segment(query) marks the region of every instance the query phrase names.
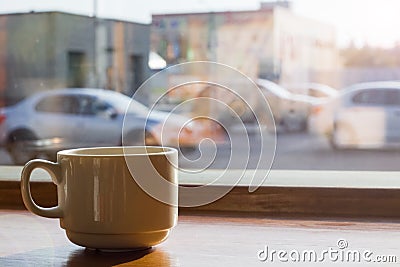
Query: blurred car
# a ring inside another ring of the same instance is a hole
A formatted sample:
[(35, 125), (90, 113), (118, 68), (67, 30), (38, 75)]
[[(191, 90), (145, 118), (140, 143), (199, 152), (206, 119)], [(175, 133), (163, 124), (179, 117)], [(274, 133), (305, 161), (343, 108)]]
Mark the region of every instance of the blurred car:
[(309, 123), (313, 132), (325, 134), (330, 139), (331, 143), (334, 148), (380, 148), (400, 144), (400, 82), (391, 82), (374, 82), (357, 84), (344, 89), (338, 97), (322, 105), (318, 105), (314, 107)]
[(261, 89), (267, 100), (270, 106), (277, 128), (287, 131), (298, 131), (305, 130), (307, 126), (307, 118), (311, 108), (311, 106), (320, 103), (319, 99), (311, 96), (300, 94), (295, 94), (275, 83), (264, 79), (258, 79), (256, 83), (259, 88)]
[(323, 99), (327, 99), (335, 97), (339, 94), (338, 90), (324, 84), (309, 82), (311, 83), (304, 83), (292, 85), (285, 85), (285, 86), (289, 91), (293, 92), (297, 92), (298, 94), (302, 94), (317, 98)]
[(223, 140), (223, 134), (219, 126), (208, 121), (192, 120), (184, 116), (149, 109), (145, 106), (125, 95), (110, 90), (94, 89), (62, 89), (52, 90), (35, 94), (14, 105), (0, 110), (0, 143), (4, 145), (15, 163), (22, 164), (41, 153), (54, 157), (56, 151), (67, 148), (95, 146), (106, 146), (123, 145), (137, 145), (143, 144), (188, 147), (196, 146), (203, 138), (210, 138), (217, 141)]
[(308, 90), (308, 95), (319, 98), (332, 98), (336, 97), (339, 93), (338, 90), (329, 86), (324, 84), (314, 83), (309, 83), (307, 84)]

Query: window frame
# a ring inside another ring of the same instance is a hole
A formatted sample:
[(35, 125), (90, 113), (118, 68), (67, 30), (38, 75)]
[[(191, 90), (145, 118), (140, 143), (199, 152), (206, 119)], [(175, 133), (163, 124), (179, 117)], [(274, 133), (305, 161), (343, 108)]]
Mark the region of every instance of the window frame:
[[(196, 207), (180, 207), (180, 212), (190, 212), (211, 213), (215, 215), (232, 214), (242, 214), (246, 216), (287, 216), (297, 218), (307, 217), (316, 218), (330, 218), (373, 219), (400, 219), (400, 215), (397, 211), (400, 200), (400, 172), (373, 172), (351, 171), (302, 171), (272, 170), (269, 177), (257, 191), (250, 193), (248, 187), (254, 172), (249, 171), (231, 191), (220, 199), (207, 205)], [(9, 166), (0, 166), (0, 191), (0, 209), (24, 209), (20, 192), (20, 173), (23, 167)], [(56, 187), (50, 179), (43, 176), (43, 172), (33, 173), (31, 181), (31, 189), (34, 197), (40, 205), (52, 206), (57, 203)], [(225, 170), (207, 170), (201, 181), (193, 181), (184, 174), (180, 175), (180, 185), (187, 186), (197, 186), (206, 182)], [(228, 170), (233, 177), (239, 174), (241, 170)], [(190, 195), (180, 195), (180, 198), (193, 197)], [(212, 186), (227, 186), (221, 183)]]

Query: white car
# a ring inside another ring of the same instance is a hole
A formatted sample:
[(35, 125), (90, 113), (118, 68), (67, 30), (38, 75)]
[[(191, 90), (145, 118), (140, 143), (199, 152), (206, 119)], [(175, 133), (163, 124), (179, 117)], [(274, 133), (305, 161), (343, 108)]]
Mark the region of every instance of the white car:
[(334, 148), (380, 148), (400, 144), (400, 82), (371, 82), (353, 85), (341, 91), (339, 96), (333, 100), (323, 105), (318, 105), (314, 107), (309, 122), (311, 132), (324, 134), (328, 136)]
[(306, 95), (317, 98), (326, 99), (335, 97), (339, 94), (338, 90), (324, 84), (310, 82), (308, 83), (295, 84), (289, 85), (285, 85), (285, 88), (288, 88), (289, 91), (298, 93)]
[(318, 98), (301, 94), (295, 94), (275, 83), (264, 79), (258, 79), (256, 83), (262, 91), (266, 98), (270, 106), (278, 130), (281, 129), (287, 131), (294, 131), (305, 130), (307, 123), (307, 119), (311, 106), (321, 102)]
[(154, 145), (160, 144), (172, 146), (193, 147), (205, 138), (219, 138), (220, 130), (217, 126), (194, 120), (181, 115), (167, 113), (154, 110), (150, 111), (147, 107), (125, 95), (110, 90), (94, 89), (63, 89), (51, 90), (35, 94), (27, 98), (13, 106), (0, 109), (0, 143), (5, 147), (16, 164), (23, 164), (28, 160), (40, 154), (54, 155), (57, 150), (68, 148), (95, 146), (135, 145), (145, 144)]

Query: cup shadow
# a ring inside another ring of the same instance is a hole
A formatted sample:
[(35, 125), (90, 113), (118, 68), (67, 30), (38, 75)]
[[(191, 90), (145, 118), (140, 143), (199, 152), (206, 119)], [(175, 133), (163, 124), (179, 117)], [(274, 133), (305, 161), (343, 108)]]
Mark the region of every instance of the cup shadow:
[(106, 251), (88, 249), (84, 248), (67, 246), (61, 246), (34, 250), (10, 255), (0, 258), (0, 266), (66, 266), (72, 266), (76, 267), (83, 266), (112, 266), (127, 263), (138, 264), (142, 263), (147, 266), (170, 266), (170, 258), (166, 252), (155, 248), (150, 248), (141, 250), (133, 251), (110, 252)]
[(120, 264), (125, 263), (136, 261), (142, 258), (155, 252), (155, 248), (149, 248), (141, 250), (133, 251), (107, 251), (88, 249), (83, 248), (81, 249), (77, 249), (71, 252), (70, 252), (68, 260), (65, 266), (112, 266)]

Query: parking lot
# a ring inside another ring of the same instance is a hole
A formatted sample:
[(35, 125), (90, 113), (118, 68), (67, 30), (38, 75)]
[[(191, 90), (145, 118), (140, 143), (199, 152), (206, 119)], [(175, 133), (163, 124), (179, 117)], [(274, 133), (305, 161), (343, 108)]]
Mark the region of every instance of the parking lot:
[[(273, 164), (271, 169), (328, 170), (358, 170), (399, 171), (400, 149), (372, 150), (335, 150), (330, 147), (328, 141), (323, 138), (319, 138), (305, 133), (293, 133), (289, 134), (279, 134), (277, 137), (277, 148)], [(231, 154), (231, 149), (229, 145), (218, 146), (215, 158), (210, 164), (210, 155), (215, 155), (212, 153), (213, 147), (205, 145), (203, 148), (204, 157), (201, 157), (197, 152), (193, 152), (186, 154), (189, 160), (181, 159), (181, 167), (186, 168), (220, 168), (224, 169), (228, 164)], [(261, 143), (259, 138), (249, 135), (251, 153), (250, 154), (248, 168), (254, 169), (257, 165), (259, 151), (257, 151)], [(12, 165), (11, 159), (5, 151), (1, 148), (0, 153), (0, 165)], [(230, 167), (235, 168), (242, 166), (241, 157), (233, 157)], [(271, 161), (262, 159), (258, 168), (268, 168)], [(238, 146), (243, 146), (243, 151), (247, 148), (244, 141)], [(267, 141), (272, 140), (272, 136), (266, 136)]]

